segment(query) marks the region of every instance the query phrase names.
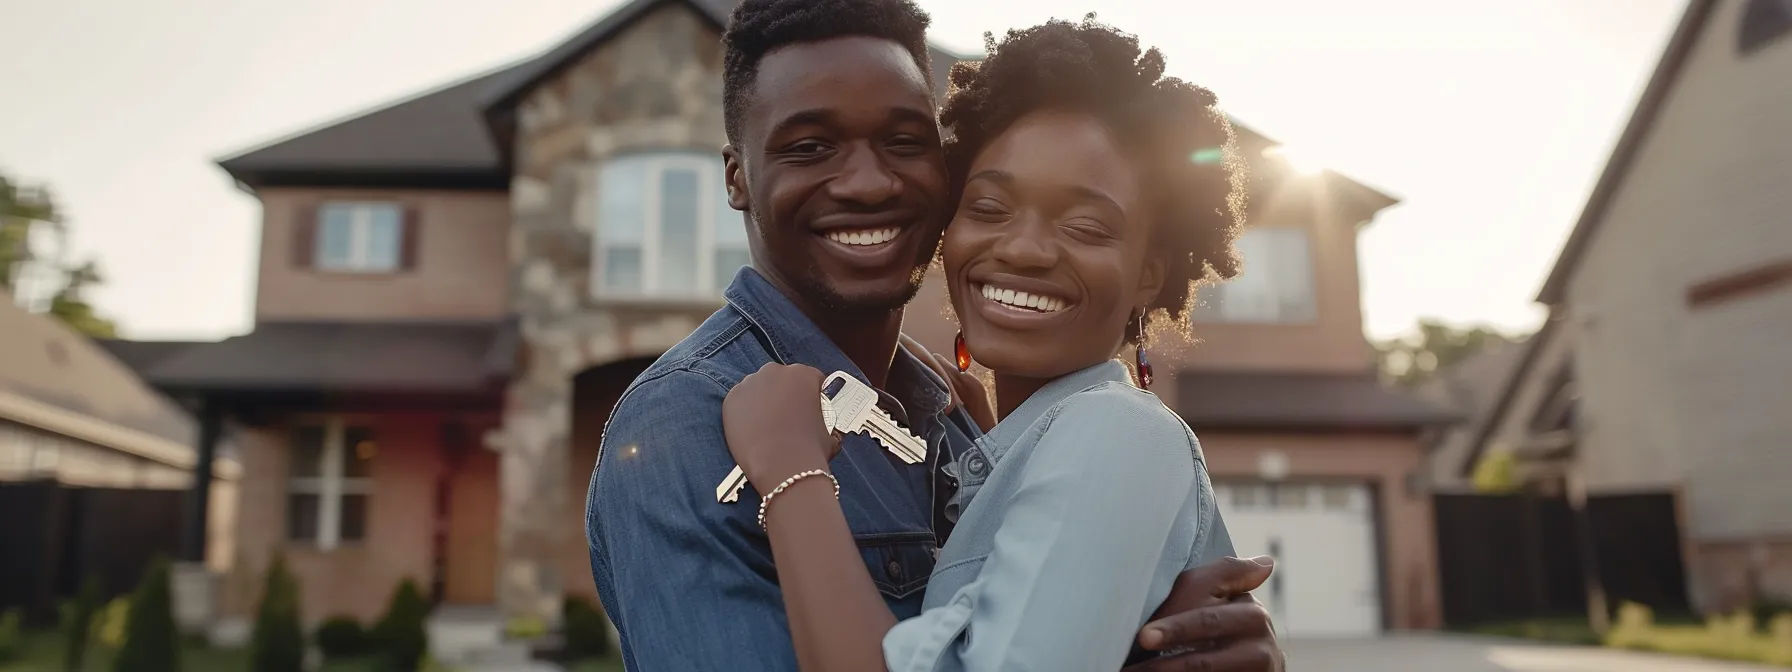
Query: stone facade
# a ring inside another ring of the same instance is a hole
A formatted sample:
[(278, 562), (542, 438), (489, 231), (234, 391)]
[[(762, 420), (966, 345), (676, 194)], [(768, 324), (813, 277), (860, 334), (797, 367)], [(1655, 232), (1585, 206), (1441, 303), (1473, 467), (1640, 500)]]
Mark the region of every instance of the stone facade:
[(719, 304), (606, 304), (592, 296), (590, 285), (600, 167), (612, 156), (639, 150), (690, 149), (718, 155), (724, 144), (719, 30), (683, 3), (669, 3), (647, 14), (556, 75), (537, 86), (520, 105), (511, 200), (513, 222), (510, 235), (511, 309), (519, 318), (524, 343), (521, 364), (510, 385), (502, 428), (488, 437), (489, 446), (501, 452), (501, 518), (498, 602), (508, 616), (530, 615), (554, 622), (566, 587), (584, 578), (561, 576), (562, 558), (584, 546), (577, 529), (564, 524), (569, 507), (583, 507), (583, 497), (570, 486), (573, 377), (584, 369), (630, 358), (658, 356), (694, 329)]

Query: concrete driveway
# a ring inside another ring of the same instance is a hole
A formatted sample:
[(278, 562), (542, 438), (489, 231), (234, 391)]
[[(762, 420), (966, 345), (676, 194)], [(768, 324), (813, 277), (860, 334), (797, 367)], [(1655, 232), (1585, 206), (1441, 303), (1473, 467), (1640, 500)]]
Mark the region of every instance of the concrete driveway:
[(1553, 647), (1503, 640), (1433, 634), (1403, 634), (1368, 640), (1291, 640), (1285, 644), (1289, 672), (1787, 672), (1781, 668), (1687, 659), (1583, 647)]

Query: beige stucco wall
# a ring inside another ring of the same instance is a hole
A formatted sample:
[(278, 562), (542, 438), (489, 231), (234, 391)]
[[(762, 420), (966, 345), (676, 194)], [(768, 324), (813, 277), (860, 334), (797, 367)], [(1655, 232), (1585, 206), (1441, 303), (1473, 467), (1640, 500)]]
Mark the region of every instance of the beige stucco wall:
[[(1792, 168), (1792, 54), (1792, 41), (1782, 40), (1746, 57), (1737, 56), (1736, 45), (1742, 2), (1719, 2), (1567, 288), (1567, 313), (1577, 331), (1575, 357), (1582, 399), (1581, 456), (1592, 489), (1678, 486), (1684, 497), (1685, 533), (1693, 546), (1792, 535), (1792, 488), (1785, 487), (1792, 460), (1792, 291), (1780, 288), (1690, 310), (1685, 297), (1689, 286), (1792, 255), (1792, 191), (1784, 186)], [(1695, 604), (1711, 606), (1734, 577), (1719, 561), (1695, 567), (1690, 581)]]
[(1576, 358), (1584, 405), (1582, 455), (1593, 488), (1671, 484), (1684, 479), (1689, 535), (1702, 541), (1792, 532), (1792, 490), (1785, 487), (1792, 460), (1792, 293), (1783, 288), (1691, 310), (1684, 297), (1691, 285), (1792, 256), (1792, 191), (1784, 187), (1792, 168), (1792, 55), (1792, 41), (1782, 40), (1744, 58), (1735, 52), (1742, 2), (1719, 2), (1568, 286), (1568, 318), (1578, 328)]
[[(505, 248), (510, 221), (508, 196), (501, 192), (458, 192), (403, 190), (267, 189), (258, 191), (264, 209), (256, 309), (257, 320), (333, 320), (356, 321), (492, 319), (503, 315), (506, 307), (508, 268)], [(415, 269), (387, 274), (339, 273), (294, 267), (294, 246), (299, 239), (295, 220), (309, 208), (330, 200), (371, 200), (396, 201), (418, 209), (418, 243)]]
[(1287, 481), (1340, 478), (1374, 485), (1379, 507), (1380, 556), (1384, 587), (1383, 609), (1394, 629), (1426, 629), (1440, 627), (1442, 615), (1437, 580), (1434, 519), (1430, 494), (1407, 489), (1408, 476), (1423, 470), (1423, 452), (1416, 437), (1390, 434), (1250, 434), (1204, 431), (1197, 427), (1211, 476), (1215, 480), (1235, 479), (1252, 480), (1259, 478), (1260, 458), (1271, 451), (1280, 452), (1288, 459)]

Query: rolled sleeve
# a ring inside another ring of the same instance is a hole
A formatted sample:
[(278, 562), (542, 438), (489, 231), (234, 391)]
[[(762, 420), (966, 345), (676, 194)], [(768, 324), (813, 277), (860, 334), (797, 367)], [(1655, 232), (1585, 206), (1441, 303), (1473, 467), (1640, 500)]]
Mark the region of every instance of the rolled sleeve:
[[(1143, 404), (1135, 389), (1084, 392), (1069, 400), (1035, 446), (977, 578), (955, 593), (947, 604), (898, 624), (884, 639), (885, 658), (891, 670), (1071, 670), (1118, 669), (1143, 618), (1169, 587), (1158, 575), (1168, 552), (1186, 563), (1191, 537), (1180, 536), (1181, 550), (1167, 547), (1193, 492), (1205, 481), (1188, 431), (1153, 400)], [(1210, 515), (1198, 515), (1195, 521), (1203, 527)]]
[(754, 533), (751, 504), (717, 504), (713, 490), (733, 466), (723, 434), (721, 407), (728, 388), (702, 373), (680, 370), (637, 384), (616, 407), (606, 431), (587, 500), (587, 532), (593, 571), (602, 601), (622, 636), (625, 660), (630, 670), (796, 669), (796, 660), (769, 550)]

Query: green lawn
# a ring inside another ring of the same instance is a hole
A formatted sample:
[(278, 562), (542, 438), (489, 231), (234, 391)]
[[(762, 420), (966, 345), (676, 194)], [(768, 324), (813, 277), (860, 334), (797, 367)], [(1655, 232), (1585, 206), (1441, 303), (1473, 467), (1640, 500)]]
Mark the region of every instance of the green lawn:
[[(62, 671), (63, 641), (59, 633), (44, 631), (34, 631), (25, 633), (22, 657), (16, 660), (0, 664), (0, 672), (58, 672)], [(192, 672), (245, 672), (248, 668), (246, 650), (222, 650), (189, 646), (182, 650), (182, 669)], [(114, 652), (101, 646), (91, 646), (83, 661), (83, 672), (102, 672), (110, 670)]]
[[(25, 633), (22, 657), (16, 660), (0, 664), (0, 672), (62, 672), (62, 639), (58, 632), (34, 631)], [(242, 649), (215, 649), (199, 646), (189, 646), (182, 650), (182, 672), (249, 672), (248, 653)], [(82, 672), (109, 672), (114, 652), (103, 647), (95, 646), (86, 655)], [(374, 672), (379, 667), (370, 661), (343, 661), (325, 664), (319, 672)], [(620, 672), (624, 669), (618, 659), (588, 661), (573, 665), (570, 672)]]

